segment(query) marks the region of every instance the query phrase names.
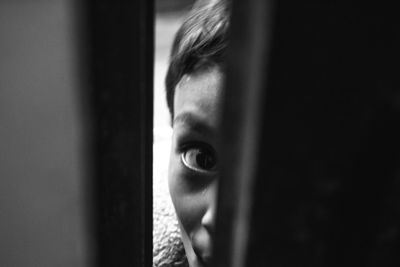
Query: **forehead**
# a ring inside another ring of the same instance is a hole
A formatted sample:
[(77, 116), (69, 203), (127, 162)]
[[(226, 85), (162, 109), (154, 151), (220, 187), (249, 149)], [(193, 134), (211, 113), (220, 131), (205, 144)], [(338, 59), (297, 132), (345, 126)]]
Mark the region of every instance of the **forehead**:
[(218, 120), (221, 111), (223, 79), (222, 74), (218, 67), (214, 67), (203, 71), (188, 75), (183, 76), (176, 88), (174, 98), (174, 118), (175, 118), (184, 113), (190, 113), (207, 120), (211, 124), (216, 124)]

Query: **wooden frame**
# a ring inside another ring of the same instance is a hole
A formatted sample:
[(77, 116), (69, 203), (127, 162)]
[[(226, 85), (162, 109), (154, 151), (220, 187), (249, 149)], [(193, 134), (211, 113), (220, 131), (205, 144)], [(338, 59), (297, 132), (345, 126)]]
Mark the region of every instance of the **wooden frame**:
[(83, 21), (87, 28), (82, 33), (88, 44), (82, 48), (87, 53), (89, 90), (88, 95), (91, 105), (90, 111), (93, 122), (91, 140), (93, 147), (93, 179), (91, 183), (94, 203), (94, 228), (95, 266), (152, 266), (152, 147), (153, 125), (153, 68), (154, 46), (154, 3), (150, 0), (126, 1), (100, 0), (87, 0), (83, 6)]
[(233, 1), (232, 36), (232, 52), (228, 59), (226, 103), (222, 143), (224, 166), (219, 195), (220, 199), (217, 228), (216, 266), (398, 266), (400, 258), (397, 250), (400, 243), (400, 177), (399, 173), (400, 147), (398, 126), (400, 121), (399, 82), (396, 65), (400, 60), (398, 49), (400, 41), (394, 7), (377, 4), (350, 5), (347, 1), (324, 2), (306, 1), (239, 1)]

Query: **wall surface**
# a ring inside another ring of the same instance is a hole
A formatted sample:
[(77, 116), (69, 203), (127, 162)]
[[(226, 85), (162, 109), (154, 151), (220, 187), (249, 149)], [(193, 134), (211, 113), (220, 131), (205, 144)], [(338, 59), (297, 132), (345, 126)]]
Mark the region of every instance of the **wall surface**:
[(79, 104), (74, 57), (75, 42), (73, 31), (75, 15), (69, 0), (45, 0), (41, 1), (0, 1), (0, 179), (0, 266), (36, 266), (40, 267), (69, 266), (86, 266), (87, 258), (83, 204), (84, 196), (82, 189), (84, 177), (82, 158), (82, 123)]

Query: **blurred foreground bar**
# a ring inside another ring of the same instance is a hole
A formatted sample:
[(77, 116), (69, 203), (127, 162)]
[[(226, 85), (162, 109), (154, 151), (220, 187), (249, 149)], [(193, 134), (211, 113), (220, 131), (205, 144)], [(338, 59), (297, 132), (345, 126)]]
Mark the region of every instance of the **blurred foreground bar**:
[(399, 49), (400, 45), (398, 16), (394, 5), (384, 5), (379, 3), (355, 5), (348, 1), (245, 1), (233, 0), (232, 44), (227, 73), (226, 110), (223, 125), (223, 159), (225, 163), (220, 189), (220, 201), (217, 227), (216, 266), (270, 266), (400, 266), (400, 260), (400, 128)]
[(97, 260), (95, 266), (151, 266), (152, 258), (152, 140), (153, 104), (153, 30), (154, 20), (153, 1), (145, 0), (132, 1), (88, 0), (84, 4), (85, 31), (82, 35), (88, 45), (81, 48), (87, 53), (89, 88), (88, 96), (90, 100), (94, 125), (92, 134), (94, 151), (93, 187), (95, 214), (93, 222), (95, 229)]
[(39, 1), (0, 1), (0, 267), (22, 267), (29, 266), (52, 267), (87, 267), (91, 258), (85, 224), (86, 218), (86, 211), (84, 206), (85, 186), (87, 168), (82, 149), (85, 143), (86, 132), (75, 70), (78, 65), (75, 42), (76, 33), (72, 26), (75, 22), (75, 10), (70, 0), (43, 0)]

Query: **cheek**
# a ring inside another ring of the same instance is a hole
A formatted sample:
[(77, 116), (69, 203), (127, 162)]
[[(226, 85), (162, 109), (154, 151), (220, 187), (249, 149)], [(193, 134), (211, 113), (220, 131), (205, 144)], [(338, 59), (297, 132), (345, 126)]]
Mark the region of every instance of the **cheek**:
[(200, 226), (202, 216), (205, 210), (202, 190), (196, 186), (193, 185), (192, 179), (195, 179), (199, 177), (193, 177), (186, 169), (181, 162), (180, 155), (176, 155), (171, 152), (169, 171), (169, 188), (172, 201), (174, 205), (177, 216), (186, 233), (190, 236), (190, 233)]

